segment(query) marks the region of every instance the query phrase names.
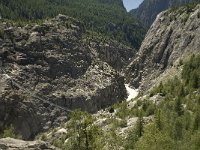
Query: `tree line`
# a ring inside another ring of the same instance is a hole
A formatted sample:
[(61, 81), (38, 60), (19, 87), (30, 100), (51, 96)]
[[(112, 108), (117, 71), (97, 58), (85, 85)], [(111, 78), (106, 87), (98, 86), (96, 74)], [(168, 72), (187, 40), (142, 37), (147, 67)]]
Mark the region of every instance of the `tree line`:
[(0, 11), (1, 17), (14, 20), (27, 20), (42, 19), (55, 16), (59, 14), (63, 14), (80, 19), (84, 22), (87, 29), (96, 31), (106, 35), (120, 42), (127, 44), (136, 48), (139, 48), (144, 36), (145, 31), (141, 24), (134, 18), (127, 13), (125, 9), (121, 0), (75, 0), (77, 1), (71, 0), (8, 0), (10, 1), (5, 0), (1, 0), (0, 5)]

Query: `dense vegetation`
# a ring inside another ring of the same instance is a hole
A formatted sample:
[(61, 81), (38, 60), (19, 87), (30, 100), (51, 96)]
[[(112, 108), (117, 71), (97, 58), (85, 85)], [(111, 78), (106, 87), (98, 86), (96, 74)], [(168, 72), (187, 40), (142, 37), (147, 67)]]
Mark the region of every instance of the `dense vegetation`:
[[(96, 118), (89, 114), (84, 112), (78, 111), (73, 112), (71, 116), (71, 120), (63, 127), (67, 128), (68, 133), (60, 139), (53, 140), (53, 144), (63, 149), (80, 150), (108, 150), (106, 149), (144, 150), (196, 150), (200, 149), (200, 73), (200, 56), (192, 56), (189, 61), (184, 63), (181, 78), (176, 77), (164, 84), (162, 83), (157, 87), (154, 88), (145, 99), (138, 98), (135, 106), (129, 109), (126, 102), (114, 105), (110, 110), (111, 114), (114, 108), (116, 110), (115, 117), (107, 118), (106, 123), (108, 129), (103, 129), (96, 124)], [(120, 128), (127, 127), (127, 121), (126, 119), (131, 117), (137, 117), (137, 121), (133, 128), (130, 128), (126, 137), (120, 136), (118, 132)], [(156, 101), (152, 101), (152, 97), (159, 96)], [(149, 118), (148, 121), (144, 118)]]
[(200, 56), (192, 56), (190, 60), (184, 65), (181, 80), (176, 77), (172, 80), (165, 84), (161, 84), (156, 88), (152, 91), (151, 96), (161, 92), (164, 97), (163, 101), (160, 102), (155, 110), (155, 116), (152, 123), (148, 125), (144, 128), (144, 131), (142, 136), (139, 140), (136, 145), (136, 149), (140, 149), (144, 150), (149, 149), (158, 149), (169, 150), (173, 149), (190, 150), (195, 150), (200, 148), (200, 142), (199, 144), (200, 138)]
[(2, 18), (17, 20), (30, 20), (41, 19), (49, 17), (53, 17), (59, 14), (59, 13), (64, 14), (80, 19), (84, 22), (87, 29), (102, 33), (121, 42), (128, 44), (137, 48), (139, 47), (144, 35), (144, 30), (139, 22), (127, 13), (125, 9), (121, 0), (75, 0), (77, 1), (71, 0), (8, 0), (0, 0), (0, 13)]

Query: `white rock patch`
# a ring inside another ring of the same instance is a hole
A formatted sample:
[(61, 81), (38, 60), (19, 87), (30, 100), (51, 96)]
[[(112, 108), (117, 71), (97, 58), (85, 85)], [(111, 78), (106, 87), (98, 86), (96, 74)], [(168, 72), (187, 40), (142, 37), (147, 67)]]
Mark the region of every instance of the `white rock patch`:
[(132, 89), (134, 88), (129, 87), (129, 84), (125, 84), (125, 85), (128, 95), (127, 101), (131, 101), (130, 100), (135, 98), (136, 96), (137, 98), (138, 93), (139, 93), (137, 89)]

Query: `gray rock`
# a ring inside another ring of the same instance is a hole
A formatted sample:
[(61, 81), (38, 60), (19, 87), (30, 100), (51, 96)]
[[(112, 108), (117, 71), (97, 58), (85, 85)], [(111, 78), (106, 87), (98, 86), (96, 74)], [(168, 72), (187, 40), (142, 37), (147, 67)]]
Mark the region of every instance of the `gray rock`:
[(31, 150), (45, 150), (43, 149), (48, 150), (59, 150), (59, 149), (44, 142), (40, 141), (26, 141), (20, 140), (9, 138), (3, 138), (5, 139), (0, 139), (0, 149), (3, 150), (28, 150), (26, 149)]

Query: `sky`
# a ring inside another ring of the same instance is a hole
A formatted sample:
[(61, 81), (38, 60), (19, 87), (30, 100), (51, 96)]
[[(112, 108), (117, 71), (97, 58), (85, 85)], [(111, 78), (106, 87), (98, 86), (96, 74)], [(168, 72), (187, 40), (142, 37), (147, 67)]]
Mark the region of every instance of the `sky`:
[(130, 10), (138, 7), (139, 5), (140, 4), (141, 4), (143, 0), (123, 0), (124, 4), (125, 8), (126, 6), (127, 11), (131, 11)]

